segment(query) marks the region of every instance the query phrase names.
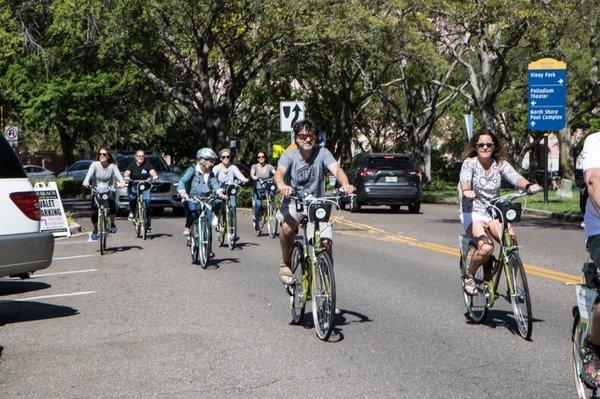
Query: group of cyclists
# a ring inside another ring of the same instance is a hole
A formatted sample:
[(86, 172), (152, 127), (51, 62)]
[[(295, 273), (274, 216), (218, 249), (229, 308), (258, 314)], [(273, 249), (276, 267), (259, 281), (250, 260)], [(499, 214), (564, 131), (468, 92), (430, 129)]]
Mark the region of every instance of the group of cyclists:
[[(506, 148), (498, 136), (488, 129), (482, 129), (474, 134), (465, 148), (459, 180), (459, 217), (464, 232), (478, 248), (469, 259), (469, 266), (462, 275), (464, 291), (468, 295), (476, 295), (477, 289), (474, 277), (478, 268), (490, 261), (494, 250), (494, 241), (499, 241), (500, 222), (489, 214), (484, 203), (500, 194), (502, 178), (531, 195), (539, 191), (541, 187), (520, 175), (506, 160)], [(352, 194), (355, 189), (342, 169), (329, 150), (316, 145), (317, 127), (309, 118), (295, 123), (293, 127), (296, 149), (285, 151), (275, 168), (269, 164), (266, 152), (259, 152), (249, 174), (255, 183), (273, 177), (277, 190), (284, 197), (276, 217), (281, 228), (279, 236), (281, 255), (279, 263), (279, 278), (286, 285), (294, 283), (294, 275), (290, 267), (292, 249), (302, 213), (292, 205), (291, 196), (323, 196), (325, 189), (325, 178), (328, 171), (335, 176), (341, 193)], [(202, 148), (196, 154), (197, 162), (183, 173), (178, 184), (179, 193), (184, 203), (186, 218), (183, 234), (188, 235), (196, 210), (189, 197), (213, 195), (222, 201), (215, 202), (214, 211), (218, 214), (221, 205), (226, 199), (224, 185), (236, 182), (245, 183), (249, 182), (232, 163), (232, 152), (226, 148), (217, 155), (211, 148)], [(593, 262), (600, 266), (600, 132), (586, 137), (582, 154), (585, 183), (589, 194), (584, 217), (587, 249)], [(156, 173), (144, 159), (144, 151), (138, 151), (122, 177), (107, 149), (103, 148), (98, 153), (98, 160), (92, 164), (84, 181), (84, 186), (124, 186), (129, 179), (156, 178)], [(600, 307), (594, 307), (591, 331), (585, 342), (582, 356), (584, 367), (581, 379), (590, 386), (600, 387)], [(253, 220), (256, 233), (260, 232), (259, 219), (266, 188), (256, 183), (253, 193)], [(320, 233), (322, 246), (330, 253), (332, 249), (331, 224)], [(114, 200), (111, 204), (111, 230), (115, 233), (114, 216), (116, 210)], [(135, 193), (129, 189), (130, 209), (135, 212)], [(91, 238), (95, 240), (97, 217), (92, 211), (93, 230)], [(516, 244), (515, 226), (509, 226), (509, 233)], [(150, 228), (151, 206), (146, 206), (148, 228)], [(216, 221), (214, 213), (211, 217), (214, 225)], [(91, 209), (97, 209), (93, 200)], [(147, 193), (144, 201), (151, 200)], [(235, 205), (235, 198), (228, 198)], [(215, 166), (217, 160), (222, 161)]]

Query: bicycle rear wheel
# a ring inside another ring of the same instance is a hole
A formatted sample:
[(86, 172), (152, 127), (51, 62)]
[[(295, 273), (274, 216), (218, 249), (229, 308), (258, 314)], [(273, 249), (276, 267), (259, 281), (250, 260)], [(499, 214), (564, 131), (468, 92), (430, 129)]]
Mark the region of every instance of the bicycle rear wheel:
[(235, 245), (237, 232), (237, 226), (236, 213), (234, 209), (233, 208), (229, 210), (228, 227), (227, 226), (228, 233), (228, 246), (230, 250), (234, 250), (233, 249)]
[(302, 321), (305, 311), (305, 300), (304, 302), (305, 293), (302, 284), (302, 279), (303, 271), (302, 264), (303, 248), (301, 242), (296, 242), (293, 248), (291, 258), (291, 268), (294, 275), (294, 284), (289, 288), (291, 289), (290, 296), (292, 320), (292, 324), (298, 324)]
[(510, 292), (510, 299), (513, 309), (514, 316), (517, 323), (519, 333), (525, 340), (530, 340), (532, 332), (532, 317), (531, 302), (527, 280), (524, 268), (518, 252), (515, 250), (507, 255), (507, 260), (510, 272), (510, 278), (512, 282), (513, 292)]
[(146, 224), (146, 211), (145, 204), (143, 201), (140, 207), (139, 205), (140, 211), (140, 219), (139, 217), (140, 223), (140, 228), (141, 236), (145, 241), (147, 237)]
[[(468, 295), (464, 290), (464, 283), (461, 277), (461, 285), (464, 301), (469, 319), (477, 323), (482, 322), (487, 317), (488, 311), (488, 302), (486, 298), (487, 288), (484, 282), (484, 266), (480, 266), (477, 271), (474, 277), (477, 285), (477, 293), (474, 295)], [(468, 247), (466, 259), (470, 259), (473, 254), (477, 249), (473, 243), (470, 243)], [(460, 262), (461, 275), (464, 275), (468, 267), (461, 255)]]
[(327, 252), (323, 251), (316, 257), (316, 275), (313, 276), (314, 282), (312, 294), (313, 319), (317, 336), (322, 340), (327, 340), (331, 334), (333, 329), (335, 310), (336, 293), (335, 288), (335, 281), (333, 269), (333, 261)]
[(276, 236), (277, 232), (277, 223), (275, 215), (275, 208), (274, 204), (271, 200), (269, 203), (267, 215), (267, 224), (269, 236), (270, 238), (274, 238)]
[(583, 365), (581, 355), (581, 349), (584, 344), (584, 341), (587, 335), (588, 323), (582, 321), (578, 313), (575, 317), (572, 332), (572, 353), (573, 359), (572, 359), (574, 378), (578, 399), (590, 399), (597, 398), (596, 394), (596, 390), (593, 390), (587, 387), (585, 383), (581, 380), (580, 376), (583, 370)]

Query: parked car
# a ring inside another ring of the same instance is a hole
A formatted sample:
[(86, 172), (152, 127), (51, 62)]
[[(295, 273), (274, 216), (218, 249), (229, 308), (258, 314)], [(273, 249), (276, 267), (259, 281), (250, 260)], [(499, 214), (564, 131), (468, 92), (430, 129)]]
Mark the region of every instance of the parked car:
[(3, 218), (0, 227), (0, 277), (9, 276), (27, 278), (32, 273), (38, 270), (47, 268), (51, 263), (54, 250), (54, 236), (50, 233), (40, 233), (40, 211), (38, 197), (26, 175), (19, 160), (4, 136), (0, 135), (0, 214)]
[(84, 179), (90, 166), (93, 161), (91, 160), (79, 160), (63, 171), (58, 174), (58, 178), (68, 178), (82, 183)]
[(42, 167), (35, 165), (24, 165), (23, 168), (26, 174), (29, 179), (55, 179), (56, 175), (51, 171)]
[[(145, 152), (146, 160), (152, 164), (158, 175), (158, 183), (153, 190), (152, 195), (152, 207), (155, 214), (161, 214), (166, 206), (172, 208), (174, 213), (179, 214), (183, 214), (183, 206), (177, 190), (180, 171), (178, 167), (168, 165), (160, 153), (155, 152)], [(121, 215), (129, 211), (129, 205), (127, 191), (126, 187), (117, 189), (116, 203), (118, 211)], [(134, 152), (118, 152), (114, 154), (119, 170), (123, 175), (129, 163), (133, 161)]]
[(347, 200), (341, 203), (342, 208), (350, 201), (350, 211), (355, 212), (360, 210), (362, 205), (389, 205), (392, 211), (398, 212), (401, 205), (407, 205), (410, 213), (420, 213), (422, 185), (421, 173), (414, 165), (408, 156), (401, 154), (362, 154), (355, 156), (345, 168), (351, 183), (356, 187), (356, 196), (353, 196), (351, 201)]

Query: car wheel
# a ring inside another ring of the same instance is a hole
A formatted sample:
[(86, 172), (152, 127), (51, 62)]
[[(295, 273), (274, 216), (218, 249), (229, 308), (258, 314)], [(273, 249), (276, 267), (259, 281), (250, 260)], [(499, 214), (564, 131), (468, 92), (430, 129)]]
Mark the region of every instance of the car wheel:
[(361, 208), (361, 205), (359, 204), (356, 196), (352, 196), (351, 198), (350, 205), (350, 211), (353, 213), (359, 212)]
[(398, 213), (400, 210), (400, 205), (390, 205), (390, 208), (393, 213)]
[(153, 208), (152, 211), (153, 215), (160, 216), (162, 216), (164, 213), (164, 207), (159, 207), (161, 208)]
[(185, 211), (183, 207), (174, 207), (172, 208), (173, 212), (173, 215), (178, 216), (183, 216), (185, 213)]
[(409, 207), (409, 212), (413, 214), (418, 214), (420, 211), (421, 202), (415, 202), (417, 203), (410, 204)]

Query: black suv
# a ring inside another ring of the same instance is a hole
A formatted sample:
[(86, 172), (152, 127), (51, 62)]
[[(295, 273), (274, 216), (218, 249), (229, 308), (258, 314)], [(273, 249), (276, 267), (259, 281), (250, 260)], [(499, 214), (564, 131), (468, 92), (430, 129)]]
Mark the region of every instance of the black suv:
[[(345, 168), (350, 181), (356, 188), (356, 194), (350, 202), (350, 210), (354, 212), (359, 211), (362, 205), (389, 205), (392, 211), (398, 212), (401, 205), (408, 205), (409, 213), (419, 213), (421, 202), (421, 173), (414, 165), (408, 156), (400, 154), (367, 154), (363, 153), (355, 156)], [(342, 202), (342, 208), (346, 203)]]

